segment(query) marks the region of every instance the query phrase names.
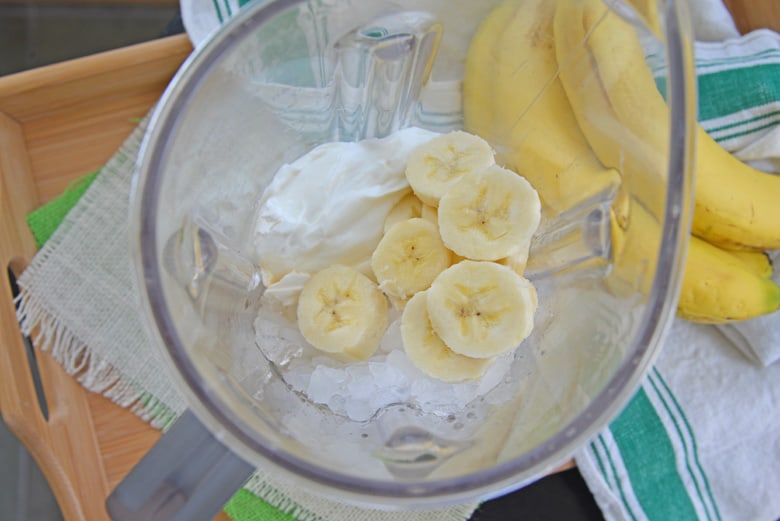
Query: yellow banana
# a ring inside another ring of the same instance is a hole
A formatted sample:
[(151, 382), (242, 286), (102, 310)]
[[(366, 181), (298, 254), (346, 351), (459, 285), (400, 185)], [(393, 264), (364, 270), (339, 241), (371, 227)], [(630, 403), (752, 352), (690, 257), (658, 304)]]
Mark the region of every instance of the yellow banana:
[(507, 1), (494, 8), (482, 21), (471, 40), (465, 63), (464, 78), (462, 89), (463, 100), (464, 128), (467, 132), (480, 136), (492, 143), (496, 135), (493, 124), (494, 113), (492, 87), (493, 85), (492, 70), (497, 59), (498, 39), (503, 33), (513, 16), (516, 9), (515, 1)]
[[(557, 4), (554, 25), (556, 52), (561, 67), (560, 78), (580, 126), (596, 154), (604, 164), (620, 169), (634, 194), (641, 194), (650, 207), (662, 200), (668, 145), (666, 129), (670, 128), (668, 109), (644, 60), (644, 53), (633, 27), (611, 12), (601, 0), (568, 0)], [(697, 156), (695, 202), (692, 233), (726, 249), (768, 250), (780, 248), (780, 177), (762, 173), (740, 162), (711, 139), (701, 127), (697, 127)]]
[(773, 274), (773, 267), (769, 256), (764, 252), (740, 251), (729, 251), (730, 254), (741, 261), (745, 266), (748, 269), (761, 278), (770, 278)]
[(627, 2), (634, 10), (636, 14), (653, 33), (657, 34), (661, 34), (661, 24), (659, 14), (659, 10), (660, 6), (656, 0), (627, 0)]
[[(695, 322), (716, 323), (743, 320), (776, 311), (780, 306), (780, 288), (766, 276), (766, 271), (757, 270), (759, 257), (764, 254), (751, 253), (747, 256), (726, 251), (691, 235), (677, 310), (678, 316)], [(641, 292), (645, 294), (650, 290), (659, 243), (652, 240), (660, 238), (660, 225), (646, 208), (632, 198), (631, 220), (627, 229), (612, 225), (613, 271), (605, 282), (616, 294)]]
[[(603, 168), (581, 132), (563, 87), (556, 78), (557, 60), (550, 38), (555, 4), (544, 0), (509, 1), (493, 11), (477, 30), (468, 55), (464, 80), (464, 112), (466, 129), (488, 139), (496, 149), (497, 160), (520, 172), (532, 182), (549, 208), (564, 209), (582, 199), (583, 194), (593, 194), (619, 181), (616, 170)], [(742, 319), (774, 311), (780, 304), (780, 289), (767, 278), (768, 259), (761, 254), (726, 252), (692, 236), (678, 314), (696, 321), (717, 322)], [(613, 274), (605, 281), (614, 291), (649, 292), (652, 284), (660, 238), (660, 225), (649, 211), (622, 191), (622, 196), (612, 206)], [(659, 152), (635, 135), (640, 153), (633, 157), (653, 164)], [(616, 131), (625, 128), (619, 119), (612, 117)]]
[(678, 303), (678, 316), (698, 322), (718, 323), (743, 320), (776, 311), (780, 305), (780, 288), (768, 278), (758, 276), (740, 261), (726, 251), (693, 236), (689, 246), (684, 278)]
[(525, 177), (537, 190), (544, 205), (557, 213), (568, 209), (600, 192), (617, 187), (620, 182), (618, 172), (603, 166), (595, 156), (578, 126), (565, 93), (556, 75), (558, 70), (552, 36), (552, 26), (555, 4), (549, 0), (510, 0), (492, 11), (476, 31), (467, 56), (463, 88), (464, 127), (467, 131), (482, 136), (495, 148), (497, 162)]

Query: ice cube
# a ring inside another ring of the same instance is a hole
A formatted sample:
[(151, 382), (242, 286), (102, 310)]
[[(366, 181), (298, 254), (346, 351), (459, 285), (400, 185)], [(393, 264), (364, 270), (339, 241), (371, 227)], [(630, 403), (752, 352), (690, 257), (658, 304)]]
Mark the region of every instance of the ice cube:
[(436, 395), (436, 383), (429, 378), (419, 378), (411, 382), (412, 384), (410, 390), (413, 400), (422, 403), (426, 403), (431, 401), (435, 401)]
[(345, 415), (346, 413), (345, 408), (346, 400), (344, 396), (340, 394), (335, 394), (327, 401), (327, 405), (331, 411), (336, 414)]
[(305, 369), (297, 368), (284, 373), (284, 380), (296, 391), (302, 392), (308, 388), (312, 371)]
[(348, 379), (344, 371), (323, 366), (317, 366), (311, 374), (306, 393), (310, 400), (318, 403), (327, 404), (335, 394), (344, 394), (345, 390), (344, 386)]
[(403, 371), (398, 367), (386, 362), (369, 362), (368, 365), (369, 372), (376, 386), (382, 389), (397, 387), (404, 387), (407, 383), (407, 379)]
[(346, 386), (347, 396), (346, 394), (347, 401), (354, 400), (366, 400), (379, 389), (374, 380), (366, 364), (360, 364), (355, 366), (352, 366), (347, 369), (348, 379)]
[(344, 405), (347, 416), (354, 421), (367, 421), (373, 416), (377, 409), (373, 408), (368, 401), (352, 397), (351, 399), (347, 399)]
[(409, 398), (409, 392), (408, 387), (387, 387), (379, 390), (369, 397), (369, 403), (373, 411), (377, 411), (391, 404), (406, 402)]

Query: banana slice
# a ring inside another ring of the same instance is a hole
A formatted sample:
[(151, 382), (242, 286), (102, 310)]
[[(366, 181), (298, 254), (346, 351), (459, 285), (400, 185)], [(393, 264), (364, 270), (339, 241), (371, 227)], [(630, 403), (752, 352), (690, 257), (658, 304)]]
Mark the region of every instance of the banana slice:
[[(429, 221), (435, 225), (438, 230), (438, 208), (428, 205), (424, 204), (422, 205), (421, 218)], [(465, 259), (465, 258), (451, 251), (451, 265), (461, 261)]]
[(427, 220), (431, 222), (438, 228), (438, 211), (436, 207), (425, 204), (423, 204), (421, 210), (420, 217)]
[(515, 349), (531, 333), (538, 301), (535, 288), (529, 281), (505, 266), (492, 262), (465, 260), (442, 272), (434, 281), (427, 293), (427, 310), (434, 330), (449, 348), (461, 355), (477, 358), (489, 358)]
[(439, 229), (445, 245), (456, 253), (469, 259), (494, 261), (513, 255), (528, 245), (539, 224), (541, 217), (541, 204), (537, 192), (524, 178), (513, 172), (497, 166), (491, 166), (485, 170), (468, 174), (450, 188), (441, 199), (438, 210)]
[(512, 255), (496, 261), (500, 264), (508, 267), (519, 275), (523, 275), (527, 266), (529, 254), (530, 244), (521, 248), (519, 251)]
[(387, 326), (387, 300), (375, 283), (354, 268), (340, 265), (334, 265), (315, 274), (305, 283), (300, 295), (297, 310), (298, 325), (303, 336), (315, 348), (330, 353), (339, 355), (348, 360), (363, 360), (369, 358), (377, 349)]
[(383, 232), (387, 233), (392, 226), (400, 222), (413, 218), (418, 218), (422, 216), (422, 209), (423, 203), (413, 193), (409, 193), (400, 200), (390, 211), (385, 219), (384, 223)]
[(383, 236), (372, 255), (371, 265), (380, 287), (387, 295), (402, 299), (406, 299), (418, 292), (427, 289), (436, 277), (451, 264), (451, 253), (444, 245), (435, 225), (423, 218), (413, 218), (395, 225)]
[(427, 305), (427, 290), (418, 293), (408, 301), (401, 319), (401, 333), (404, 350), (414, 365), (429, 376), (451, 383), (478, 379), (493, 362), (494, 358), (472, 358), (458, 354), (448, 348), (438, 335), (434, 331), (428, 316)]
[(493, 151), (489, 144), (480, 137), (461, 131), (455, 131), (434, 138), (414, 149), (410, 155), (406, 169), (406, 177), (414, 192), (424, 203), (435, 207), (446, 191), (463, 176), (471, 172), (482, 170), (495, 163)]

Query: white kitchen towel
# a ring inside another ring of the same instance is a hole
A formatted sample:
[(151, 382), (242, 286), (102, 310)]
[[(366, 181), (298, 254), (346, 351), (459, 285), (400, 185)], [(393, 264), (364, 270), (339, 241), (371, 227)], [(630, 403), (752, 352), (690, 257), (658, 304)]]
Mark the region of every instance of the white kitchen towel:
[(740, 37), (718, 42), (698, 42), (695, 49), (700, 100), (699, 105), (699, 120), (706, 131), (725, 148), (741, 159), (767, 172), (780, 173), (780, 68), (780, 34), (766, 29), (760, 29)]
[(740, 34), (728, 10), (721, 0), (690, 0), (689, 3), (691, 23), (694, 31), (694, 36), (697, 41), (704, 42), (720, 42), (732, 38), (738, 37)]
[[(211, 35), (215, 31), (236, 14), (240, 8), (247, 4), (251, 0), (180, 0), (180, 10), (184, 27), (194, 47), (198, 47), (208, 39)], [(264, 0), (253, 0), (259, 2)]]
[(760, 368), (742, 357), (716, 328), (677, 320), (669, 333), (663, 351), (639, 390), (617, 419), (576, 455), (577, 465), (608, 521), (775, 521), (780, 515), (780, 364)]

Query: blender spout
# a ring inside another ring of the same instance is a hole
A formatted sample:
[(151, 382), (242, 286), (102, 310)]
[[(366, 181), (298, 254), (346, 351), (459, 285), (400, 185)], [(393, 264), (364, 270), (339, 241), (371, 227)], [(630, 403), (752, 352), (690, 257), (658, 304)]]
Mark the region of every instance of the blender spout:
[(364, 24), (350, 32), (335, 43), (337, 62), (334, 79), (336, 126), (335, 133), (338, 140), (347, 141), (384, 137), (409, 125), (424, 86), (428, 81), (443, 31), (442, 26), (432, 14), (419, 11), (403, 11), (382, 16)]
[(188, 217), (177, 231), (169, 237), (163, 249), (162, 262), (167, 272), (187, 293), (191, 299), (200, 309), (208, 303), (212, 308), (220, 301), (231, 302), (263, 291), (260, 270), (245, 254), (234, 247), (231, 240), (210, 224), (208, 219), (195, 212), (193, 216)]
[(539, 229), (532, 239), (525, 275), (529, 280), (538, 280), (560, 275), (603, 278), (610, 274), (612, 254), (611, 228), (612, 224), (612, 205), (619, 187), (611, 187), (561, 214), (543, 220)]

